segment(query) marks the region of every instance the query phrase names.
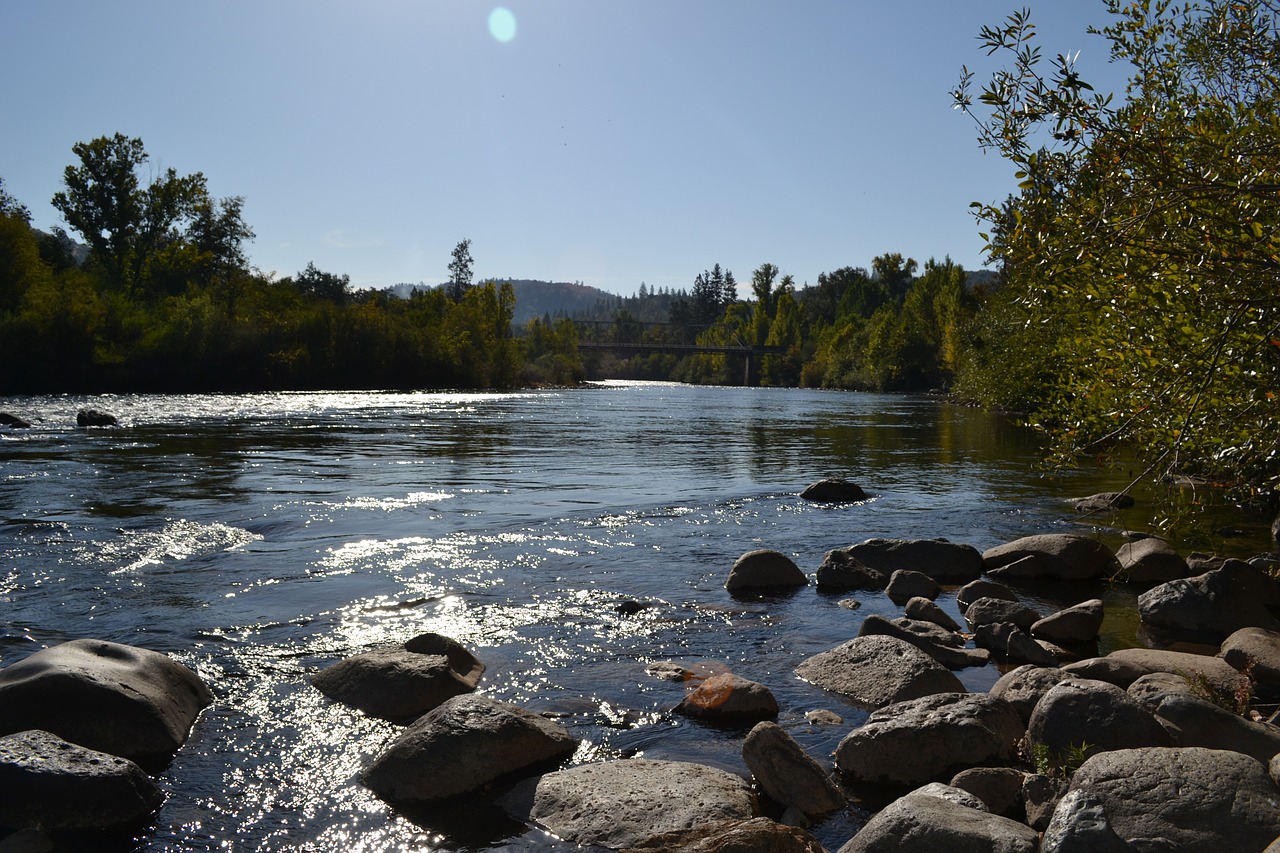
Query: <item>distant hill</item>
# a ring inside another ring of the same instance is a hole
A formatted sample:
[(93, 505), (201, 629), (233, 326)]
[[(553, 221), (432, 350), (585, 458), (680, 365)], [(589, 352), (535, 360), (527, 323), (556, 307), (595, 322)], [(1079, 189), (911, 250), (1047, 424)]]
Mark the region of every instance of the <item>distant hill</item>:
[[(513, 324), (521, 327), (534, 317), (591, 316), (602, 313), (612, 317), (613, 312), (622, 305), (622, 297), (607, 292), (595, 287), (578, 283), (507, 279), (498, 281), (502, 283), (510, 283), (516, 296), (516, 307)], [(389, 287), (386, 291), (405, 299), (415, 290), (444, 286), (406, 283)]]

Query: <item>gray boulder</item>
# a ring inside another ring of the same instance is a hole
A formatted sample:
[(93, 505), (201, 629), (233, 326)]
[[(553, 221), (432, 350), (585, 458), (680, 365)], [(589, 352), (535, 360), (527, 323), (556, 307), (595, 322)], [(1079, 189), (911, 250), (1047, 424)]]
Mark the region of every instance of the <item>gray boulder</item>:
[(857, 502), (866, 500), (868, 496), (860, 486), (847, 480), (838, 478), (831, 478), (818, 481), (805, 488), (800, 494), (801, 498), (812, 502), (833, 503)]
[(1088, 537), (1071, 534), (1042, 534), (1022, 538), (987, 550), (982, 556), (985, 571), (989, 576), (999, 579), (1041, 579), (1086, 580), (1113, 575), (1118, 565), (1114, 554), (1104, 543)]
[(772, 692), (762, 684), (725, 672), (708, 677), (685, 696), (675, 709), (676, 713), (692, 718), (716, 722), (735, 723), (754, 722), (774, 718), (778, 712), (778, 704)]
[(1054, 768), (1066, 767), (1088, 756), (1110, 750), (1171, 745), (1171, 737), (1153, 716), (1120, 688), (1106, 682), (1069, 678), (1051, 687), (1035, 706), (1027, 726), (1026, 738), (1029, 746)]
[(860, 589), (881, 590), (885, 588), (888, 582), (887, 574), (864, 564), (843, 549), (835, 549), (826, 553), (816, 573), (815, 581), (819, 587), (844, 590)]
[(1218, 656), (1239, 672), (1247, 671), (1256, 683), (1259, 694), (1274, 697), (1280, 694), (1280, 632), (1251, 627), (1238, 630), (1226, 638), (1221, 645)]
[(820, 843), (802, 828), (777, 823), (763, 816), (747, 820), (723, 820), (665, 833), (652, 837), (633, 847), (624, 848), (621, 853), (639, 853), (643, 851), (661, 851), (665, 853), (826, 853)]
[(896, 800), (878, 813), (848, 842), (839, 849), (839, 853), (936, 853), (941, 850), (950, 853), (1037, 853), (1039, 835), (1023, 823), (959, 804), (950, 799), (913, 792)]
[(906, 602), (904, 614), (913, 620), (930, 622), (952, 632), (958, 632), (962, 630), (960, 625), (938, 605), (928, 598), (920, 597), (913, 597)]
[(766, 549), (760, 549), (745, 553), (736, 560), (724, 587), (731, 592), (765, 589), (793, 588), (807, 585), (807, 579), (803, 571), (787, 556), (777, 551)]
[(763, 791), (777, 803), (787, 808), (794, 808), (810, 818), (819, 818), (845, 808), (846, 801), (829, 774), (789, 735), (775, 723), (761, 722), (749, 732), (743, 743), (742, 752), (744, 761)]
[(1043, 667), (1029, 664), (1025, 664), (1010, 671), (1001, 676), (989, 691), (990, 695), (1003, 699), (1013, 706), (1025, 724), (1029, 719), (1034, 708), (1044, 694), (1067, 676), (1063, 670), (1056, 667)]
[(1021, 799), (1027, 825), (1039, 832), (1044, 832), (1048, 826), (1058, 803), (1067, 790), (1067, 783), (1065, 779), (1036, 773), (1027, 773), (1021, 793)]
[(1096, 639), (1104, 618), (1103, 600), (1099, 599), (1092, 599), (1072, 606), (1045, 617), (1032, 624), (1029, 629), (1032, 637), (1065, 646), (1074, 646), (1089, 643)]
[(324, 694), (373, 716), (394, 720), (414, 718), (436, 707), (450, 697), (474, 691), (486, 667), (460, 643), (438, 634), (428, 633), (417, 636), (399, 647), (375, 650), (348, 658), (324, 669), (312, 676), (312, 684)]
[(1013, 756), (1024, 731), (1023, 723), (1014, 708), (1003, 700), (984, 694), (949, 693), (935, 695), (887, 706), (871, 713), (863, 726), (853, 731), (840, 742), (835, 753), (836, 768), (850, 781), (907, 785), (920, 784), (953, 774), (959, 770), (991, 762), (1005, 762)]
[(0, 735), (34, 729), (49, 731), (72, 743), (133, 760), (148, 768), (166, 763), (185, 741), (198, 714), (214, 699), (211, 692), (194, 672), (161, 653), (101, 640), (75, 640), (44, 649), (0, 671)]
[(539, 824), (562, 840), (582, 845), (597, 845), (614, 849), (636, 847), (655, 836), (724, 820), (745, 820), (756, 816), (757, 805), (747, 781), (717, 768), (682, 762), (631, 759), (581, 765), (523, 781), (498, 802), (514, 818)]
[(952, 543), (944, 539), (920, 539), (916, 540), (873, 538), (844, 549), (847, 554), (887, 576), (898, 570), (919, 571), (939, 582), (958, 583), (977, 579), (983, 571), (981, 554), (970, 545)]
[(957, 602), (962, 612), (980, 598), (992, 598), (1014, 602), (1018, 602), (1018, 596), (1007, 586), (999, 582), (982, 579), (978, 579), (964, 585), (957, 592)]
[(862, 707), (875, 708), (909, 699), (940, 693), (963, 692), (964, 688), (955, 675), (929, 655), (906, 641), (888, 636), (862, 636), (805, 660), (795, 670), (801, 678), (819, 687), (843, 695)]
[(984, 597), (975, 601), (966, 608), (964, 615), (972, 629), (982, 625), (1006, 622), (1013, 624), (1023, 631), (1027, 631), (1042, 617), (1036, 611), (1018, 602)]
[[(1265, 764), (1280, 752), (1280, 728), (1270, 724), (1251, 721), (1202, 698), (1176, 688), (1162, 694), (1147, 693), (1142, 704), (1154, 714), (1171, 736), (1171, 745), (1179, 747), (1200, 747), (1238, 752), (1252, 757)], [(1130, 687), (1130, 695), (1134, 695), (1134, 687)]]
[(1155, 537), (1146, 537), (1122, 544), (1115, 553), (1120, 567), (1116, 579), (1124, 583), (1142, 584), (1163, 583), (1190, 575), (1187, 561), (1165, 540)]
[(1223, 639), (1241, 628), (1256, 627), (1280, 632), (1280, 621), (1267, 609), (1276, 602), (1277, 582), (1258, 567), (1239, 561), (1230, 561), (1221, 568), (1192, 577), (1173, 580), (1154, 587), (1141, 594), (1138, 600), (1140, 617), (1144, 623), (1158, 628), (1211, 635)]
[(149, 776), (133, 761), (70, 743), (48, 732), (32, 730), (0, 737), (0, 821), (0, 825), (15, 829), (37, 827), (46, 830), (111, 830), (141, 825), (163, 802), (163, 794)]
[[(1232, 697), (1249, 689), (1248, 679), (1220, 658), (1168, 650), (1133, 648), (1114, 651), (1102, 659), (1119, 665), (1118, 672), (1135, 674), (1126, 682), (1103, 678), (1125, 688), (1140, 676), (1155, 672), (1164, 672), (1182, 676), (1224, 697)], [(1081, 663), (1065, 665), (1064, 670), (1077, 674)]]
[(469, 792), (511, 773), (570, 756), (576, 747), (576, 740), (560, 725), (521, 708), (481, 695), (465, 694), (449, 699), (411, 724), (365, 772), (364, 781), (379, 797), (392, 802), (422, 802), (444, 799)]
[(1004, 653), (1004, 657), (1008, 660), (1017, 663), (1027, 663), (1045, 667), (1056, 666), (1060, 661), (1051, 649), (1020, 631), (1010, 631), (1007, 637)]
[(962, 648), (962, 639), (959, 635), (949, 634), (956, 640), (961, 640), (961, 643), (941, 642), (926, 634), (917, 632), (901, 624), (899, 620), (891, 621), (872, 613), (865, 618), (859, 630), (859, 636), (889, 636), (908, 642), (921, 650), (948, 669), (956, 670), (974, 666), (984, 666), (990, 661), (989, 653), (984, 649), (970, 649)]
[(86, 408), (78, 411), (76, 416), (77, 426), (82, 427), (97, 427), (116, 426), (118, 422), (117, 418), (111, 414), (90, 408)]
[(1028, 774), (1015, 768), (1007, 767), (977, 767), (964, 770), (951, 779), (950, 785), (976, 796), (991, 813), (1014, 818), (1022, 812), (1022, 791)]
[(1280, 835), (1280, 793), (1260, 762), (1238, 753), (1198, 748), (1147, 748), (1103, 752), (1092, 757), (1074, 774), (1067, 794), (1060, 800), (1042, 841), (1041, 853), (1131, 853), (1135, 851), (1260, 851)]
[(928, 575), (917, 571), (902, 569), (897, 569), (890, 576), (885, 592), (894, 603), (904, 605), (911, 599), (917, 597), (928, 599), (934, 599), (940, 594), (941, 588), (937, 581)]
[(0, 411), (0, 426), (11, 427), (11, 428), (20, 429), (30, 428), (30, 423), (10, 413), (6, 412)]

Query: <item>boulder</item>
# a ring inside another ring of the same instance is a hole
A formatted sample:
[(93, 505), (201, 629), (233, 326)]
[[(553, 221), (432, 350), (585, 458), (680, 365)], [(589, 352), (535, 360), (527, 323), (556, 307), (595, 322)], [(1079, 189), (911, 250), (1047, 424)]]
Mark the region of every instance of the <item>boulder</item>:
[(1141, 594), (1138, 599), (1140, 618), (1148, 625), (1173, 631), (1205, 634), (1222, 639), (1242, 628), (1255, 627), (1280, 632), (1280, 622), (1268, 609), (1276, 599), (1276, 581), (1260, 569), (1240, 561), (1230, 561), (1222, 567), (1193, 577), (1173, 580), (1154, 587)]
[(1022, 812), (1022, 791), (1028, 774), (1015, 768), (1003, 767), (977, 767), (962, 771), (951, 779), (950, 785), (965, 791), (977, 797), (991, 813), (1014, 818)]
[(76, 416), (77, 426), (82, 427), (98, 427), (117, 426), (118, 420), (114, 415), (90, 408), (86, 408), (78, 411)]
[(1108, 656), (1089, 658), (1063, 665), (1062, 672), (1070, 676), (1107, 682), (1123, 688), (1128, 688), (1135, 680), (1151, 671), (1135, 662)]
[(986, 694), (946, 693), (902, 702), (873, 711), (863, 725), (846, 736), (838, 745), (835, 754), (836, 767), (848, 779), (857, 782), (911, 785), (949, 776), (960, 770), (990, 762), (1003, 763), (1013, 757), (1024, 730), (1023, 723), (1011, 704)]
[(1028, 722), (1035, 706), (1047, 691), (1067, 676), (1063, 670), (1056, 667), (1044, 667), (1028, 664), (1024, 664), (1002, 675), (990, 689), (990, 695), (1003, 699), (1013, 706), (1024, 722)]
[(958, 583), (977, 579), (983, 571), (981, 554), (970, 545), (952, 543), (944, 539), (923, 539), (913, 540), (882, 538), (872, 538), (844, 549), (847, 554), (887, 576), (898, 570), (916, 571), (941, 582)]
[(1094, 513), (1129, 508), (1135, 506), (1135, 499), (1123, 492), (1104, 492), (1080, 498), (1069, 499), (1078, 513)]
[(393, 802), (426, 802), (468, 793), (504, 776), (569, 756), (576, 747), (576, 741), (562, 726), (526, 710), (482, 695), (464, 694), (449, 699), (411, 724), (365, 772), (364, 782), (383, 799)]
[[(994, 578), (1082, 580), (1094, 579), (1114, 574), (1117, 567), (1115, 555), (1104, 543), (1088, 537), (1072, 534), (1041, 534), (1026, 537), (987, 550), (982, 556), (985, 572)], [(1033, 557), (1030, 562), (1017, 563)]]
[(778, 703), (769, 689), (761, 684), (726, 672), (710, 676), (688, 692), (675, 709), (676, 713), (692, 718), (715, 722), (735, 723), (754, 722), (775, 718), (778, 712)]
[(693, 763), (639, 759), (630, 759), (580, 765), (521, 782), (498, 802), (515, 819), (537, 823), (562, 840), (581, 845), (597, 845), (616, 849), (635, 847), (662, 833), (676, 832), (722, 820), (746, 820), (755, 816), (757, 805), (747, 781), (722, 770)]
[(845, 590), (856, 589), (881, 590), (885, 588), (888, 582), (888, 574), (865, 565), (843, 549), (835, 549), (826, 553), (816, 573), (816, 584), (821, 588)]
[(1099, 599), (1090, 599), (1045, 617), (1032, 624), (1029, 629), (1032, 637), (1065, 646), (1075, 646), (1089, 643), (1097, 638), (1104, 616), (1103, 601)]
[(895, 604), (904, 605), (911, 599), (917, 597), (928, 599), (934, 599), (940, 594), (941, 588), (937, 582), (929, 576), (920, 572), (903, 569), (898, 569), (891, 574), (885, 591), (888, 596)]
[(980, 598), (992, 598), (1014, 602), (1018, 602), (1018, 596), (1007, 586), (998, 582), (982, 579), (978, 579), (962, 586), (956, 593), (957, 602), (962, 612)]
[[(983, 649), (967, 649), (959, 647), (955, 644), (938, 642), (927, 635), (913, 631), (896, 620), (891, 621), (873, 613), (865, 618), (859, 630), (859, 636), (889, 636), (908, 642), (921, 650), (948, 669), (955, 670), (973, 666), (985, 666), (989, 661), (989, 653)], [(957, 635), (952, 635), (957, 641), (962, 639)]]
[(1049, 824), (1057, 804), (1066, 791), (1067, 783), (1065, 779), (1036, 773), (1027, 773), (1021, 793), (1021, 800), (1027, 824), (1037, 831), (1043, 833)]
[(1177, 687), (1165, 692), (1134, 690), (1141, 684), (1142, 678), (1128, 692), (1157, 718), (1171, 736), (1171, 745), (1179, 747), (1200, 747), (1237, 752), (1248, 755), (1265, 764), (1280, 752), (1280, 728), (1270, 724), (1251, 721), (1205, 699), (1191, 694)]
[(1052, 667), (1058, 665), (1059, 661), (1055, 653), (1043, 644), (1033, 639), (1020, 631), (1015, 630), (1008, 633), (1004, 653), (1004, 657), (1009, 661), (1017, 663), (1025, 663), (1045, 667)]
[(133, 760), (146, 767), (163, 766), (185, 741), (197, 716), (213, 699), (212, 693), (194, 672), (161, 653), (101, 640), (76, 640), (43, 649), (0, 671), (0, 735), (32, 729), (47, 730), (72, 743)]
[(1241, 629), (1231, 634), (1221, 645), (1218, 656), (1239, 672), (1248, 674), (1256, 683), (1258, 693), (1269, 698), (1280, 696), (1280, 632), (1253, 627)]
[(972, 628), (987, 624), (1006, 622), (1014, 624), (1021, 630), (1026, 631), (1041, 618), (1039, 613), (1027, 606), (1015, 601), (984, 597), (976, 600), (965, 609), (964, 616)]
[(812, 483), (799, 494), (801, 498), (812, 502), (829, 503), (848, 503), (866, 500), (868, 496), (860, 486), (845, 479), (829, 478)]
[(636, 853), (658, 851), (665, 853), (826, 853), (821, 844), (802, 828), (780, 824), (763, 816), (744, 821), (736, 820), (717, 821), (655, 836), (633, 847), (624, 848), (622, 853)]
[(801, 587), (807, 585), (807, 579), (804, 573), (791, 558), (777, 551), (766, 549), (760, 549), (745, 553), (736, 560), (724, 587), (731, 592), (765, 589), (777, 589)]
[(801, 678), (819, 687), (845, 696), (862, 707), (875, 708), (909, 699), (940, 693), (964, 692), (964, 688), (955, 675), (929, 655), (906, 641), (888, 636), (862, 636), (805, 660), (795, 670)]
[(438, 706), (448, 698), (473, 691), (485, 669), (484, 665), (461, 644), (440, 634), (428, 633), (417, 636), (402, 646), (376, 650), (354, 656), (326, 668), (312, 676), (312, 684), (327, 696), (377, 717), (394, 720), (414, 718)]
[(829, 774), (789, 735), (775, 723), (761, 721), (748, 734), (742, 746), (743, 759), (763, 791), (783, 808), (794, 808), (810, 818), (819, 818), (845, 808), (846, 801)]
[(905, 615), (913, 620), (930, 622), (952, 632), (958, 632), (962, 630), (960, 625), (938, 605), (928, 598), (922, 597), (913, 597), (907, 601), (905, 608)]
[(11, 427), (11, 428), (20, 429), (30, 428), (30, 423), (10, 413), (6, 412), (0, 411), (0, 426)]
[(1091, 757), (1073, 776), (1067, 793), (1059, 802), (1042, 841), (1041, 853), (1161, 851), (1260, 851), (1280, 835), (1280, 792), (1268, 776), (1265, 765), (1239, 753), (1199, 748), (1164, 747), (1103, 752)]
[(1120, 568), (1115, 580), (1127, 583), (1140, 584), (1163, 583), (1190, 575), (1187, 561), (1165, 540), (1155, 537), (1145, 537), (1122, 545), (1117, 549), (1116, 556)]
[(940, 851), (957, 853), (1036, 853), (1039, 839), (1036, 832), (1022, 823), (957, 803), (947, 798), (914, 792), (894, 801), (871, 818), (857, 834), (839, 849), (838, 853), (936, 853)]
[(70, 743), (46, 731), (30, 730), (0, 737), (0, 821), (0, 825), (15, 829), (34, 827), (46, 830), (109, 830), (124, 829), (142, 824), (160, 805), (164, 796), (151, 778), (135, 763), (126, 759)]
[(1067, 768), (1094, 754), (1110, 750), (1171, 745), (1170, 736), (1153, 716), (1119, 687), (1105, 682), (1068, 678), (1051, 687), (1036, 705), (1028, 722), (1026, 736), (1029, 747), (1053, 768)]
[[(1167, 650), (1133, 648), (1114, 651), (1106, 656), (1107, 660), (1118, 662), (1124, 669), (1138, 673), (1126, 683), (1112, 682), (1126, 689), (1137, 677), (1154, 672), (1164, 672), (1182, 676), (1223, 697), (1232, 697), (1249, 688), (1248, 679), (1236, 671), (1222, 659), (1208, 656)], [(1063, 669), (1075, 673), (1077, 664), (1070, 664)]]

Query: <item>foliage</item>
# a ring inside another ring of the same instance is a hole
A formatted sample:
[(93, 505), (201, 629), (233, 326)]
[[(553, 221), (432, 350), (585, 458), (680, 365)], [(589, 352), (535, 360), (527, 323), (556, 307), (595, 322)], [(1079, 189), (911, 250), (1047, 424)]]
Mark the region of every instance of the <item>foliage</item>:
[(467, 292), (471, 289), (473, 275), (472, 271), (473, 261), (470, 251), (471, 239), (463, 239), (453, 249), (448, 270), (449, 275), (447, 287), (447, 291), (450, 298), (454, 303), (460, 303)]
[(1253, 665), (1251, 661), (1241, 673), (1244, 677), (1231, 692), (1227, 692), (1217, 686), (1202, 672), (1180, 673), (1188, 685), (1193, 695), (1239, 716), (1246, 716), (1253, 703), (1256, 680), (1253, 674)]
[(1089, 757), (1092, 746), (1085, 741), (1078, 744), (1069, 744), (1066, 749), (1059, 753), (1052, 752), (1045, 743), (1034, 743), (1031, 748), (1031, 759), (1037, 773), (1044, 776), (1069, 780)]
[[(1280, 485), (1280, 432), (1275, 430), (1280, 369), (1280, 103), (1280, 33), (1274, 0), (1211, 0), (1179, 6), (1165, 0), (1136, 3), (1106, 0), (1112, 24), (1093, 31), (1108, 40), (1113, 60), (1130, 64), (1132, 74), (1122, 101), (1095, 93), (1076, 71), (1072, 57), (1058, 54), (1046, 74), (1027, 11), (980, 33), (985, 49), (1008, 59), (975, 99), (968, 69), (954, 92), (956, 106), (976, 118), (980, 145), (1004, 156), (1018, 171), (1020, 194), (1003, 205), (979, 205), (992, 258), (1002, 263), (1006, 286), (991, 316), (1026, 347), (1026, 361), (974, 366), (977, 374), (1025, 363), (1024, 377), (1007, 389), (988, 381), (986, 390), (994, 402), (1027, 405), (1063, 463), (1125, 443), (1140, 449), (1157, 473), (1191, 471), (1237, 487), (1241, 493), (1274, 493)], [(999, 332), (992, 322), (981, 336), (989, 343)]]

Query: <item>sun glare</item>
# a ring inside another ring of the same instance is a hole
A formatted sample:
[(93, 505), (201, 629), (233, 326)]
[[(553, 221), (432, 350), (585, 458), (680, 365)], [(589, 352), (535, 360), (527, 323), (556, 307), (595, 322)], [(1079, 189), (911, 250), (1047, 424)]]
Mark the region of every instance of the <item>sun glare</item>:
[(491, 34), (499, 43), (507, 43), (514, 39), (517, 31), (517, 22), (514, 14), (508, 9), (504, 7), (496, 7), (490, 14), (488, 18), (488, 26)]

